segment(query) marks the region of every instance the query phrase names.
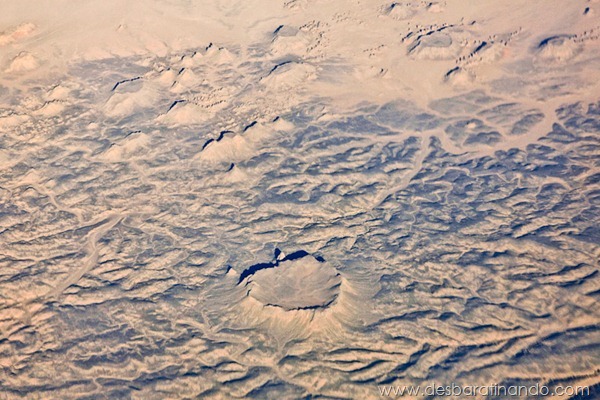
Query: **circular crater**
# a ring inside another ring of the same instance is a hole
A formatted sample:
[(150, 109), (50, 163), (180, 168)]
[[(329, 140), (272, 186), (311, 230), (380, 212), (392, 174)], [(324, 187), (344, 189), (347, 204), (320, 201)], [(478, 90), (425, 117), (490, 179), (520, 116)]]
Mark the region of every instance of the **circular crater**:
[(442, 32), (434, 32), (416, 40), (408, 49), (408, 53), (412, 56), (418, 59), (429, 59), (434, 60), (455, 58), (460, 52), (461, 46), (457, 41), (453, 40), (452, 35)]
[(545, 60), (558, 61), (564, 61), (569, 60), (577, 55), (581, 50), (581, 46), (573, 40), (573, 35), (559, 35), (557, 36), (550, 37), (541, 41), (538, 46), (539, 55)]
[(451, 46), (453, 42), (451, 36), (443, 33), (438, 32), (428, 36), (425, 36), (421, 41), (424, 46), (429, 47), (434, 47), (445, 48)]
[(338, 271), (328, 263), (307, 254), (298, 258), (288, 257), (270, 264), (264, 264), (247, 273), (244, 280), (247, 288), (247, 295), (265, 305), (279, 307), (287, 311), (294, 310), (325, 308), (334, 303), (339, 294), (342, 280)]
[(400, 20), (406, 19), (414, 16), (417, 12), (414, 7), (409, 4), (403, 4), (395, 2), (387, 6), (384, 13), (395, 19)]

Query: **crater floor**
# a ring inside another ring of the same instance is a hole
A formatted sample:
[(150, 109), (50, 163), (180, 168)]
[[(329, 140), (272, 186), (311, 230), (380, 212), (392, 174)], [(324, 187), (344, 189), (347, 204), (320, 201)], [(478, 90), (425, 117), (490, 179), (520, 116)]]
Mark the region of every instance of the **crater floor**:
[(248, 294), (265, 305), (279, 307), (287, 310), (310, 309), (317, 309), (326, 307), (335, 301), (339, 293), (341, 282), (340, 274), (331, 266), (325, 262), (320, 262), (311, 256), (307, 256), (296, 260), (283, 261), (272, 268), (261, 269), (248, 277)]

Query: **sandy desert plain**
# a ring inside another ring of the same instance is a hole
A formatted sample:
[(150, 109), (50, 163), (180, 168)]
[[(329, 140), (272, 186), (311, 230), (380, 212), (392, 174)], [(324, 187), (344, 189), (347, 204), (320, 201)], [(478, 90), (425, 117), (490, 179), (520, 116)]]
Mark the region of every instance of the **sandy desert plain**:
[(477, 0), (415, 1), (365, 0), (95, 0), (0, 0), (0, 399), (381, 399), (381, 388), (427, 384), (586, 386), (590, 393), (555, 398), (600, 398), (600, 2), (596, 0)]

